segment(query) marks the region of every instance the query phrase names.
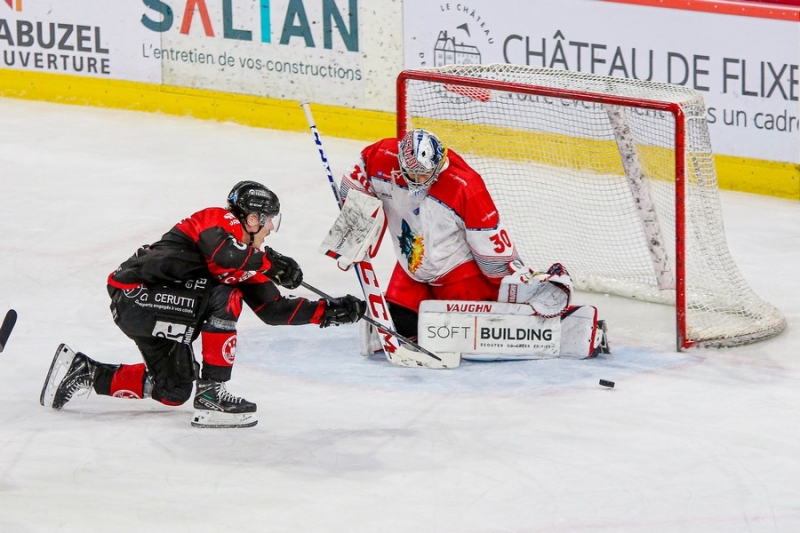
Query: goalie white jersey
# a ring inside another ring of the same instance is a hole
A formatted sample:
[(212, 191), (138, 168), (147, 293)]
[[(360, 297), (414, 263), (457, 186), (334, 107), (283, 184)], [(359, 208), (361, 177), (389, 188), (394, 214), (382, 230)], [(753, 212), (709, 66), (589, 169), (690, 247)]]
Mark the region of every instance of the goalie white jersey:
[(446, 166), (432, 185), (417, 191), (410, 190), (399, 168), (396, 139), (384, 139), (365, 148), (351, 172), (342, 178), (341, 194), (344, 199), (352, 188), (382, 200), (388, 224), (387, 229), (399, 263), (412, 279), (424, 283), (446, 282), (447, 275), (463, 264), (474, 260), (485, 275), (499, 283), (502, 278), (510, 273), (509, 264), (519, 258), (516, 248), (500, 218), (493, 201), (480, 175), (468, 166), (458, 154), (448, 150)]

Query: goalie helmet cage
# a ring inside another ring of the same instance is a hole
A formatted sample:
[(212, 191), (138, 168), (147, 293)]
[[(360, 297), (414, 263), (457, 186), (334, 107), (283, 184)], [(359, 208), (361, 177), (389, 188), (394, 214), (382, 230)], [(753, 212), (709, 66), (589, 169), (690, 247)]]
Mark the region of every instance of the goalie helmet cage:
[(397, 80), (397, 136), (413, 128), (430, 129), (481, 173), (527, 265), (541, 271), (557, 261), (567, 266), (576, 288), (676, 306), (677, 350), (698, 346), (737, 346), (778, 335), (786, 325), (781, 311), (758, 297), (744, 280), (727, 247), (703, 99), (699, 92), (683, 86), (552, 69), (502, 64), (488, 65), (459, 65), (402, 71)]

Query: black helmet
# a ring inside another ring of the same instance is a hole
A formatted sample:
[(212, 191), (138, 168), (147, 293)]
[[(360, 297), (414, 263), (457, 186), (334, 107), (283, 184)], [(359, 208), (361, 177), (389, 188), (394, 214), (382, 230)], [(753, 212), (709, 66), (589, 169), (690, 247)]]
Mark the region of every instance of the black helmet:
[(259, 219), (260, 227), (263, 227), (269, 217), (276, 217), (280, 212), (280, 203), (278, 197), (269, 189), (260, 183), (253, 181), (241, 181), (234, 186), (230, 192), (227, 199), (229, 209), (240, 221), (244, 226), (246, 217), (250, 214), (255, 214), (259, 215)]

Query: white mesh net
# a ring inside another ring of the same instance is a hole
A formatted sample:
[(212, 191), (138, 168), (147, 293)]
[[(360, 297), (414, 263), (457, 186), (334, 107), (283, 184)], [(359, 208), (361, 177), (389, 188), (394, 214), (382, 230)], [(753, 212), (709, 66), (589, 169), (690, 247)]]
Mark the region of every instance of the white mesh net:
[[(482, 174), (528, 266), (543, 270), (556, 261), (566, 265), (577, 288), (675, 305), (681, 287), (676, 260), (683, 240), (685, 271), (685, 310), (677, 308), (679, 341), (683, 347), (694, 345), (733, 346), (777, 335), (786, 325), (781, 312), (757, 296), (742, 277), (728, 250), (717, 191), (717, 183), (702, 95), (691, 89), (679, 86), (559, 70), (500, 64), (496, 65), (458, 65), (405, 72), (399, 102), (406, 104), (397, 114), (403, 128), (429, 128)], [(685, 200), (685, 224), (681, 230), (676, 202), (676, 124), (685, 127)], [(478, 87), (463, 85), (469, 80), (493, 80)], [(685, 328), (681, 326), (681, 315), (685, 313)], [(414, 79), (435, 75), (433, 80)]]

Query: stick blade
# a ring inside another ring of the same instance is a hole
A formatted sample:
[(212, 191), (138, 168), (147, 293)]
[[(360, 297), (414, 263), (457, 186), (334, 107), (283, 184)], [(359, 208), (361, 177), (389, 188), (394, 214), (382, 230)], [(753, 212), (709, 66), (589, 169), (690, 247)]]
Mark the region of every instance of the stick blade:
[(3, 351), (10, 335), (17, 320), (17, 312), (12, 309), (7, 312), (2, 324), (0, 327), (0, 352)]
[(462, 359), (459, 353), (440, 353), (436, 354), (439, 359), (435, 359), (423, 353), (415, 351), (401, 345), (390, 356), (389, 360), (393, 365), (415, 368), (448, 369), (459, 367)]

